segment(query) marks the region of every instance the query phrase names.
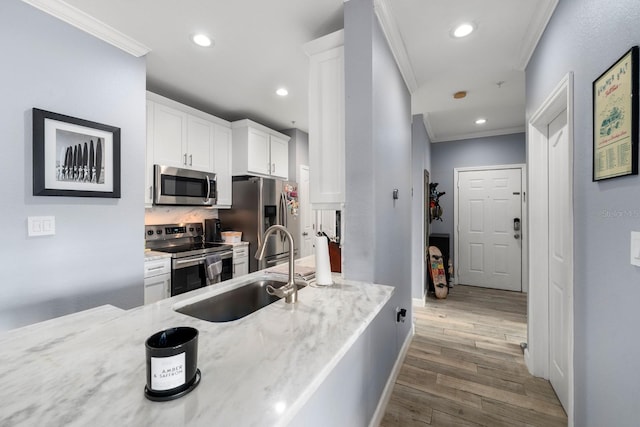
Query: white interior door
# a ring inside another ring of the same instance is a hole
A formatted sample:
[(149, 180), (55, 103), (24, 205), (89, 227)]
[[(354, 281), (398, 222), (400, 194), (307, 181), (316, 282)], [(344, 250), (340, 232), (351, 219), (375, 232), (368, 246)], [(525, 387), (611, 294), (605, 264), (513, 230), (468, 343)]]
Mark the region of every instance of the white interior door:
[(300, 257), (305, 257), (314, 253), (313, 248), (314, 211), (311, 209), (309, 192), (310, 188), (309, 173), (309, 167), (301, 164), (300, 169), (300, 182), (298, 187), (299, 195), (299, 212), (301, 220), (301, 234)]
[(549, 164), (548, 170), (549, 176), (548, 194), (549, 200), (549, 234), (548, 238), (549, 246), (548, 256), (549, 268), (549, 352), (550, 382), (564, 407), (568, 409), (568, 375), (569, 333), (568, 304), (567, 289), (572, 267), (571, 252), (571, 210), (569, 205), (572, 201), (570, 195), (570, 186), (571, 180), (570, 169), (566, 167), (571, 156), (568, 139), (567, 115), (565, 110), (549, 124), (548, 130), (549, 152), (548, 158)]
[(516, 291), (522, 291), (522, 238), (522, 175), (521, 168), (507, 168), (503, 169), (462, 171), (458, 175), (457, 195), (458, 199), (458, 283), (463, 284)]

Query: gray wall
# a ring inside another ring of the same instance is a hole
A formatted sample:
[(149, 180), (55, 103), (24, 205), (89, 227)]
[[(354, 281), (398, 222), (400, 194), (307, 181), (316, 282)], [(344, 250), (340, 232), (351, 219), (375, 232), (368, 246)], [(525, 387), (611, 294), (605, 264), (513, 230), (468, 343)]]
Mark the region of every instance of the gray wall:
[[(0, 300), (0, 331), (107, 303), (127, 308), (143, 302), (143, 234), (144, 214), (143, 203), (145, 136), (145, 59), (133, 57), (18, 0), (5, 0), (0, 3), (0, 50), (3, 56), (3, 65), (0, 69), (2, 92), (0, 131), (3, 151), (0, 161), (3, 209), (2, 219), (3, 243), (0, 247), (0, 278), (2, 293)], [(32, 127), (31, 111), (33, 107), (120, 127), (122, 156), (121, 170), (122, 195), (120, 199), (58, 197), (33, 197), (32, 192)], [(56, 236), (27, 237), (27, 216), (55, 215)]]
[(431, 222), (431, 233), (450, 233), (450, 254), (453, 259), (454, 219), (454, 168), (515, 164), (524, 164), (526, 160), (526, 145), (524, 133), (514, 134), (432, 144), (431, 154), (432, 158), (432, 167), (431, 182), (438, 182), (438, 192), (447, 192), (440, 199), (440, 205), (443, 210), (443, 221), (435, 220)]
[(425, 168), (431, 175), (431, 144), (425, 127), (423, 115), (413, 115), (412, 126), (412, 189), (413, 195), (412, 199), (411, 238), (411, 267), (412, 297), (416, 299), (423, 299), (425, 292), (425, 264), (424, 259), (425, 237), (425, 211), (426, 201), (424, 195), (424, 172)]
[(592, 183), (592, 82), (632, 46), (640, 44), (640, 3), (636, 0), (620, 0), (613, 3), (600, 0), (569, 1), (561, 0), (527, 68), (527, 116), (531, 117), (562, 78), (571, 70), (574, 74), (574, 279), (574, 312), (575, 426), (638, 426), (637, 415), (640, 391), (638, 324), (640, 326), (640, 269), (629, 264), (630, 230), (640, 231), (640, 178), (636, 175)]
[[(410, 332), (411, 321), (395, 324), (395, 307), (407, 308), (407, 319), (411, 319), (411, 127), (410, 96), (374, 13), (373, 0), (350, 0), (344, 4), (345, 22), (345, 66), (346, 198), (344, 214), (345, 234), (343, 244), (343, 274), (347, 279), (363, 280), (395, 286), (395, 294), (381, 313), (382, 319), (375, 334), (377, 356), (375, 369), (370, 371), (369, 400), (377, 403), (403, 342)], [(399, 189), (399, 199), (394, 201), (392, 197), (393, 189)], [(373, 415), (373, 408), (369, 407), (367, 419)]]
[(300, 165), (309, 165), (309, 155), (308, 134), (305, 132), (295, 128), (281, 131), (280, 132), (291, 137), (289, 144), (289, 180), (300, 183)]

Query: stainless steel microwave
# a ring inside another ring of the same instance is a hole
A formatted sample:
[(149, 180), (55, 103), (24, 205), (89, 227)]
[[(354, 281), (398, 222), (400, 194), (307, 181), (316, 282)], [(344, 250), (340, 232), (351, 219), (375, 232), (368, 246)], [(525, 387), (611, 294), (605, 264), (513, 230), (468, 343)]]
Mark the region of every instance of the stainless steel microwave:
[(209, 206), (215, 205), (217, 201), (217, 182), (215, 173), (199, 171), (159, 165), (154, 165), (154, 194), (153, 203), (156, 205), (186, 205)]

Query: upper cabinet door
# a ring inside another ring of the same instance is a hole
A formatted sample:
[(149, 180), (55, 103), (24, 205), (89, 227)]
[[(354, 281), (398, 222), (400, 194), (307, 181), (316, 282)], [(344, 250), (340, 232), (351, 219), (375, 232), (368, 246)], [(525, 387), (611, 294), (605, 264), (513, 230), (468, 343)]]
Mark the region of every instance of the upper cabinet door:
[(340, 210), (345, 200), (345, 136), (344, 113), (345, 109), (343, 32), (342, 30), (306, 44), (306, 49), (310, 57), (309, 94), (309, 156), (310, 178), (310, 201), (314, 209)]
[(178, 167), (185, 167), (187, 160), (186, 156), (187, 134), (187, 114), (178, 110), (156, 103), (154, 107), (153, 136), (154, 140), (153, 164)]
[(231, 144), (232, 138), (231, 128), (215, 125), (214, 144), (214, 172), (216, 172), (218, 193), (217, 206), (222, 207), (230, 207), (232, 202), (232, 181), (231, 177), (232, 155), (232, 148)]
[(213, 154), (214, 126), (211, 122), (189, 115), (188, 122), (186, 160), (186, 167), (192, 169), (202, 171), (213, 171)]
[(270, 162), (270, 145), (269, 134), (253, 128), (248, 128), (248, 136), (247, 147), (248, 151), (247, 162), (247, 170), (254, 173), (266, 175), (269, 175), (271, 167)]
[(284, 179), (288, 179), (288, 141), (277, 137), (271, 134), (270, 139), (270, 146), (271, 174), (272, 176)]

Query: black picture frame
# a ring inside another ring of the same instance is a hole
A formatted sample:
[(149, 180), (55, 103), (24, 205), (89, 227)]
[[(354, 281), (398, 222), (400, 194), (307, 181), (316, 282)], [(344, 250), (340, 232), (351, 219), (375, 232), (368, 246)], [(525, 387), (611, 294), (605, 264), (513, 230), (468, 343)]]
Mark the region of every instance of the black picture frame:
[(120, 157), (121, 153), (120, 128), (44, 110), (33, 108), (33, 196), (55, 196), (120, 198), (121, 194)]
[(638, 175), (638, 46), (634, 46), (593, 82), (593, 170), (592, 181), (597, 181), (630, 175)]

